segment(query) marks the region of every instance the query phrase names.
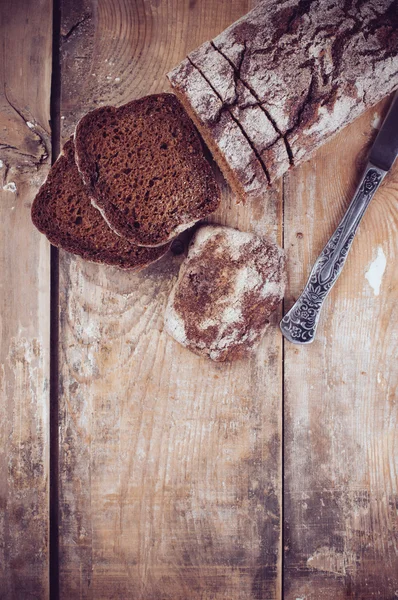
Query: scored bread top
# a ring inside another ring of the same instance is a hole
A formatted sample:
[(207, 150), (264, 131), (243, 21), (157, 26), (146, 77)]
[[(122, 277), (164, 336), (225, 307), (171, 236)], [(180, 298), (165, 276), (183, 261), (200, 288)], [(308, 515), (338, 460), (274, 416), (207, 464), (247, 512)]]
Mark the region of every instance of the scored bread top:
[(174, 94), (158, 94), (138, 99), (118, 108), (108, 106), (97, 109), (83, 117), (77, 126), (75, 134), (76, 160), (94, 206), (99, 209), (109, 225), (118, 234), (136, 244), (144, 246), (155, 246), (163, 244), (216, 209), (220, 200), (220, 193), (209, 164), (204, 157), (201, 141), (192, 122)]
[(340, 0), (265, 0), (256, 3), (253, 9), (213, 39), (190, 53), (168, 76), (173, 89), (194, 121), (239, 200), (266, 198), (267, 186), (291, 168), (310, 158), (317, 149), (339, 130), (398, 87), (398, 6), (396, 0), (367, 0), (363, 2)]
[(155, 261), (165, 254), (169, 248), (170, 244), (157, 248), (144, 248), (133, 245), (126, 240), (118, 236), (109, 228), (99, 212), (92, 206), (74, 160), (74, 145), (71, 138), (65, 145), (62, 153), (52, 167), (47, 179), (40, 189), (32, 205), (32, 220), (36, 227), (45, 234), (51, 243), (91, 261), (113, 265), (126, 269), (139, 269)]

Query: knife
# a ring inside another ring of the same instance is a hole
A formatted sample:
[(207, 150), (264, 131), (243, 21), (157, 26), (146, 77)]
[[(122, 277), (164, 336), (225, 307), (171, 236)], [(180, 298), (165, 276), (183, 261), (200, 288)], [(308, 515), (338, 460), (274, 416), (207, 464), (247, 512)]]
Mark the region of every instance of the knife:
[(280, 324), (281, 331), (288, 341), (298, 344), (307, 344), (313, 342), (324, 300), (337, 280), (342, 270), (359, 224), (371, 200), (385, 176), (392, 166), (398, 154), (398, 90), (394, 97), (389, 110), (370, 152), (367, 165), (353, 198), (343, 218), (316, 261), (304, 290), (296, 302), (283, 318)]

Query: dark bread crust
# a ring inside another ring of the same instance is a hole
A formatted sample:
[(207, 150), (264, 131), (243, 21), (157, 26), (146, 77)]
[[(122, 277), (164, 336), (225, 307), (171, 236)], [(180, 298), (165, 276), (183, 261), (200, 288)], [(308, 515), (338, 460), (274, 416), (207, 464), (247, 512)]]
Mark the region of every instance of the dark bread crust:
[(163, 244), (216, 209), (220, 200), (220, 192), (209, 164), (204, 157), (201, 141), (192, 122), (174, 94), (158, 94), (138, 99), (118, 108), (104, 107), (95, 110), (83, 117), (77, 126), (75, 134), (76, 160), (94, 206), (99, 209), (110, 227), (121, 236), (138, 245), (153, 247)]
[(33, 222), (40, 232), (44, 233), (52, 244), (72, 253), (79, 255), (92, 262), (114, 265), (123, 269), (130, 269), (139, 270), (157, 260), (168, 251), (170, 244), (157, 248), (150, 249), (136, 246), (116, 235), (107, 225), (97, 210), (92, 206), (85, 187), (82, 181), (74, 159), (74, 145), (71, 138), (65, 145), (62, 153), (52, 167), (47, 179), (40, 189), (33, 202), (31, 213)]
[[(203, 44), (167, 75), (174, 90), (197, 125), (200, 132), (213, 152), (231, 186), (243, 197), (255, 199), (262, 196), (267, 187), (264, 174), (271, 184), (290, 168), (308, 159), (328, 139), (398, 86), (398, 13), (396, 0), (370, 0), (354, 3), (343, 0), (311, 0), (305, 1), (265, 0), (210, 42)], [(238, 125), (245, 137), (231, 149), (231, 125)]]

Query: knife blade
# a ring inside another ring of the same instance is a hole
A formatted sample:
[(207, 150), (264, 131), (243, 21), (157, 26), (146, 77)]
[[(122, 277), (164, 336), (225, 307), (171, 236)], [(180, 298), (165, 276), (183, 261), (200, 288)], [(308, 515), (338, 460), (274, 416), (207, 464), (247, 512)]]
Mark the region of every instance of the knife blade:
[(390, 170), (398, 154), (398, 92), (396, 92), (388, 112), (377, 135), (369, 155), (369, 162), (381, 169), (387, 172)]

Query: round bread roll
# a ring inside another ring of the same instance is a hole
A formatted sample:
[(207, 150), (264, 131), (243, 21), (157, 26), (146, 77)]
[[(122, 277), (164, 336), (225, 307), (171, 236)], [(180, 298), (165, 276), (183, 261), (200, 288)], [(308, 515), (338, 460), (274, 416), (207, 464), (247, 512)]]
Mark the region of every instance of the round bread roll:
[(269, 322), (269, 317), (282, 300), (285, 287), (285, 262), (283, 250), (267, 239), (226, 227), (209, 225), (199, 229), (193, 239), (186, 259), (181, 267), (178, 279), (170, 295), (165, 315), (165, 329), (178, 342), (192, 351), (216, 361), (234, 360), (247, 356), (260, 340)]

